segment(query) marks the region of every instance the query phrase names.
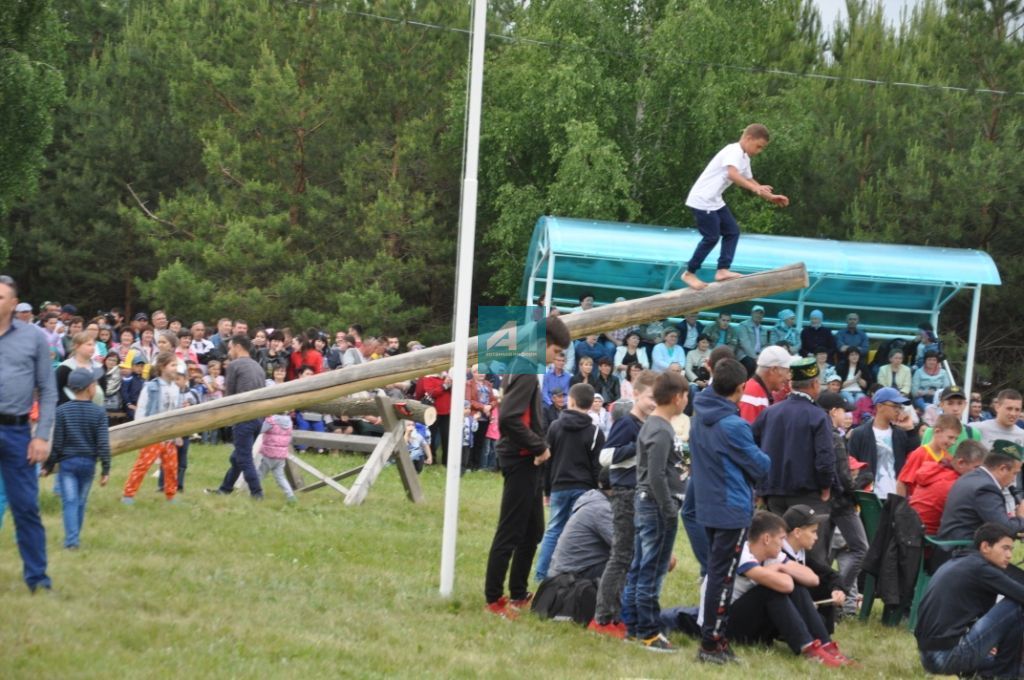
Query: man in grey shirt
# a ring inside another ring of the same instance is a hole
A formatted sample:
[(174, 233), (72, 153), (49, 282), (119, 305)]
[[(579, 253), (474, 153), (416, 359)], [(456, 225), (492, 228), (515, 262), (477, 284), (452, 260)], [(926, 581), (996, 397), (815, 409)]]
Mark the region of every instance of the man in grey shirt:
[(570, 573), (585, 579), (600, 579), (610, 555), (613, 531), (612, 515), (607, 476), (607, 472), (602, 472), (602, 489), (592, 489), (587, 491), (575, 501), (570, 518), (558, 540), (548, 572), (548, 577), (564, 573)]
[[(34, 465), (47, 459), (55, 415), (57, 391), (46, 338), (39, 328), (12, 317), (18, 302), (16, 281), (0, 274), (0, 471), (15, 524), (18, 547), (23, 561), (23, 576), (31, 592), (36, 592), (38, 588), (50, 589), (51, 581), (46, 572), (47, 564), (44, 526), (41, 521), (38, 503), (38, 476)], [(28, 416), (38, 389), (39, 417), (33, 436)]]
[[(262, 419), (257, 418), (232, 425), (232, 435), (234, 448), (229, 459), (230, 466), (220, 487), (216, 489), (206, 489), (207, 493), (226, 495), (232, 493), (235, 483), (240, 475), (244, 477), (253, 499), (263, 499), (263, 493), (260, 478), (253, 461), (253, 446), (261, 428)], [(265, 371), (250, 355), (251, 341), (247, 335), (237, 334), (230, 339), (228, 352), (230, 360), (225, 377), (225, 395), (227, 396), (259, 389), (265, 386)]]

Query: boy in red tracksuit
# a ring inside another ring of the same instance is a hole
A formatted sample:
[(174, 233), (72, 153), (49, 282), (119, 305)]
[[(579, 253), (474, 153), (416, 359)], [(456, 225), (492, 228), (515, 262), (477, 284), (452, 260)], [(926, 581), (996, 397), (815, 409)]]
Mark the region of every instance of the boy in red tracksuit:
[[(503, 489), (499, 519), (489, 553), (485, 581), (486, 610), (500, 616), (514, 619), (520, 610), (528, 606), (532, 596), (527, 590), (529, 575), (536, 550), (544, 531), (544, 516), (541, 465), (551, 457), (543, 435), (542, 398), (538, 376), (526, 370), (527, 359), (517, 357), (512, 363), (504, 392), (499, 419), (500, 437), (497, 444), (497, 453), (503, 481)], [(546, 350), (545, 363), (552, 363), (556, 355), (568, 347), (570, 340), (568, 329), (558, 317), (549, 317), (546, 321)], [(509, 597), (504, 595), (506, 572), (509, 580)], [(523, 369), (515, 371), (517, 364)]]
[(914, 491), (909, 500), (910, 506), (918, 513), (925, 528), (925, 533), (933, 536), (938, 533), (946, 501), (951, 488), (960, 477), (980, 465), (989, 451), (980, 443), (973, 440), (965, 440), (956, 449), (953, 459), (942, 459), (938, 463), (920, 466), (913, 477)]

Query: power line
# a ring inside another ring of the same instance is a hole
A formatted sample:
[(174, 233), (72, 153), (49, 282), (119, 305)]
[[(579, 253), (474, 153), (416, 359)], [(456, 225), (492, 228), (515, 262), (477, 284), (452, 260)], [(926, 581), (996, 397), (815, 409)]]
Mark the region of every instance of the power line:
[[(985, 94), (996, 96), (1022, 96), (1024, 92), (948, 85), (907, 82), (803, 72), (774, 68), (680, 59), (661, 60), (672, 65), (686, 66), (797, 78), (905, 88), (946, 92)], [(435, 30), (468, 35), (472, 32), (467, 29), (429, 22), (382, 15), (349, 9), (335, 5), (314, 4), (308, 0), (284, 0), (289, 4), (341, 12), (349, 15), (401, 25), (430, 30)], [(566, 45), (562, 43), (488, 33), (489, 38), (516, 45), (530, 45), (571, 51), (575, 50), (614, 55), (626, 58), (635, 58), (634, 55), (612, 50), (575, 45)]]

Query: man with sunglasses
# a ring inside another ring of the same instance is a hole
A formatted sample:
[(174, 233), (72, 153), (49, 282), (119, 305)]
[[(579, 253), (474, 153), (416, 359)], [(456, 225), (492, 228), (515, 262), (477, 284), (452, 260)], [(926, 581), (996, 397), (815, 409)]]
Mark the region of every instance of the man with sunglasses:
[[(8, 276), (0, 275), (0, 394), (0, 469), (15, 525), (18, 546), (23, 562), (23, 576), (32, 593), (41, 588), (49, 590), (52, 584), (46, 572), (47, 564), (44, 527), (41, 521), (38, 504), (38, 478), (35, 465), (47, 460), (55, 415), (57, 390), (46, 337), (39, 329), (12, 317), (18, 302), (16, 282)], [(29, 414), (38, 388), (39, 418), (34, 435), (31, 429)]]
[(910, 401), (894, 387), (885, 387), (876, 391), (872, 399), (876, 412), (875, 418), (854, 429), (849, 442), (849, 453), (858, 460), (867, 464), (874, 476), (874, 491), (879, 498), (884, 500), (891, 493), (896, 493), (897, 478), (908, 454), (920, 446), (920, 439), (915, 430), (913, 420), (904, 408)]

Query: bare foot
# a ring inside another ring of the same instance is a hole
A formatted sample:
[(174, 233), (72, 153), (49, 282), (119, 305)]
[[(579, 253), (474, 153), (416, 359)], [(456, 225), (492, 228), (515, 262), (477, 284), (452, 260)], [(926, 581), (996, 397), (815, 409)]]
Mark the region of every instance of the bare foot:
[(681, 280), (694, 290), (702, 290), (706, 288), (708, 284), (704, 282), (694, 273), (687, 271), (681, 275)]
[(718, 269), (715, 276), (715, 281), (724, 281), (732, 279), (741, 278), (742, 275), (731, 271), (727, 269)]

